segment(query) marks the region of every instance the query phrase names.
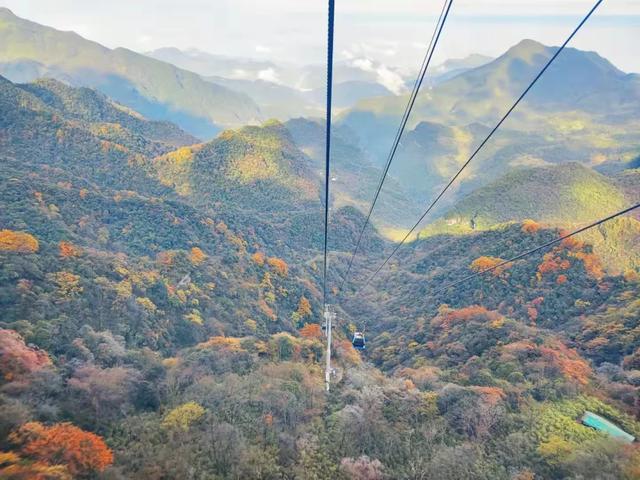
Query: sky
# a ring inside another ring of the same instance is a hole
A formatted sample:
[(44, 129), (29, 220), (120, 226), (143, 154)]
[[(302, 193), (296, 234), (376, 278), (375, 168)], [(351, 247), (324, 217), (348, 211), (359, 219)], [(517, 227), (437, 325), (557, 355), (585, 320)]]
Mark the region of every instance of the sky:
[[(196, 48), (210, 53), (273, 60), (280, 63), (315, 64), (324, 62), (326, 35), (326, 0), (317, 0), (0, 0), (0, 5), (10, 8), (16, 15), (63, 30), (71, 30), (109, 47), (124, 47), (143, 52), (162, 47)], [(464, 57), (472, 53), (497, 56), (523, 38), (531, 38), (549, 45), (560, 45), (596, 0), (455, 0), (435, 56), (435, 62)], [(390, 68), (410, 72), (418, 68), (442, 4), (442, 0), (336, 0), (336, 59), (353, 62), (371, 60)], [(596, 51), (627, 72), (640, 72), (640, 53), (637, 48), (640, 37), (640, 0), (604, 0), (594, 16), (573, 41), (571, 46)]]

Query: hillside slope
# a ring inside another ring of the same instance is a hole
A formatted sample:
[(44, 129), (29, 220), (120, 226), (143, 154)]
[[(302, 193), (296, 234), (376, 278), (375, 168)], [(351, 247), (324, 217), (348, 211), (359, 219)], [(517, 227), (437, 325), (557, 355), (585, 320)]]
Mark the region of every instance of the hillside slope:
[(452, 230), (471, 231), (471, 220), (474, 220), (476, 229), (486, 229), (501, 223), (531, 219), (553, 225), (574, 226), (603, 217), (622, 209), (631, 203), (622, 190), (617, 187), (614, 181), (578, 163), (569, 163), (552, 167), (521, 168), (506, 174), (488, 185), (471, 193), (457, 203), (455, 207), (445, 215), (441, 221), (452, 227)]

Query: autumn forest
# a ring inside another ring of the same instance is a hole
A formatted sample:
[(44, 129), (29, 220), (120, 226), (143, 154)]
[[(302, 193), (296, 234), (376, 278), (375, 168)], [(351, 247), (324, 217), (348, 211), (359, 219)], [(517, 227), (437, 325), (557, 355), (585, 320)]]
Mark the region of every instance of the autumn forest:
[[(349, 263), (407, 96), (339, 63), (349, 80), (337, 84), (330, 199), (323, 196), (325, 123), (313, 89), (287, 85), (283, 66), (279, 81), (233, 78), (222, 59), (174, 50), (144, 54), (104, 47), (80, 36), (34, 23), (0, 7), (0, 480), (159, 479), (439, 480), (640, 479), (640, 366), (640, 210), (636, 210), (514, 262), (503, 262), (640, 201), (640, 76), (623, 72), (597, 53), (569, 47), (450, 194), (366, 288), (365, 281), (391, 253), (426, 204), (435, 196), (555, 50), (532, 40), (522, 41), (494, 59), (474, 57), (436, 75), (417, 101), (413, 118), (352, 267)], [(323, 206), (330, 206), (328, 296), (335, 309), (332, 390), (324, 391), (325, 339), (322, 327)], [(353, 333), (366, 329), (366, 350), (353, 349)], [(248, 59), (236, 59), (234, 69), (252, 70)], [(290, 73), (298, 82), (315, 69)], [(585, 421), (589, 413), (602, 424)]]

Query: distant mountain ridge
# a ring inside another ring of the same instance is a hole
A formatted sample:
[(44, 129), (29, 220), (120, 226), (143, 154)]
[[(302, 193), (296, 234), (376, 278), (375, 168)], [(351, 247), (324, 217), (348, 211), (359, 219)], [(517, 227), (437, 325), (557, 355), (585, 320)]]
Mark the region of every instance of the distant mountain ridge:
[(98, 89), (112, 98), (152, 119), (172, 121), (196, 136), (207, 138), (212, 136), (224, 126), (237, 126), (261, 120), (261, 113), (256, 104), (247, 96), (206, 81), (197, 75), (168, 64), (122, 48), (111, 50), (71, 32), (63, 32), (21, 19), (5, 8), (0, 8), (0, 73), (19, 81), (30, 81), (43, 76), (49, 76), (77, 86), (86, 86)]
[[(454, 203), (464, 195), (515, 167), (551, 165), (577, 161), (602, 170), (616, 171), (628, 165), (638, 156), (637, 136), (640, 114), (640, 76), (624, 73), (596, 53), (567, 48), (560, 55), (489, 142), (483, 147), (445, 200)], [(548, 47), (531, 40), (523, 40), (495, 60), (463, 72), (443, 82), (421, 90), (389, 174), (421, 201), (427, 202), (433, 198), (474, 151), (558, 48)], [(407, 97), (381, 97), (360, 101), (357, 106), (341, 115), (338, 122), (349, 127), (376, 165), (382, 165), (386, 159), (400, 118), (407, 101)]]

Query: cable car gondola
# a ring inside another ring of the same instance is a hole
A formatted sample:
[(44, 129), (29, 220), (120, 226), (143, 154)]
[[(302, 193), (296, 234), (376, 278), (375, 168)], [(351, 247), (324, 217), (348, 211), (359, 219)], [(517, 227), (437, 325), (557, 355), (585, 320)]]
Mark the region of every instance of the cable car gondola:
[(361, 332), (355, 332), (353, 337), (352, 344), (355, 349), (360, 350), (364, 350), (366, 347), (366, 342), (364, 334)]

